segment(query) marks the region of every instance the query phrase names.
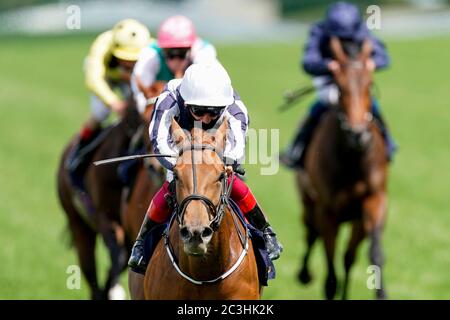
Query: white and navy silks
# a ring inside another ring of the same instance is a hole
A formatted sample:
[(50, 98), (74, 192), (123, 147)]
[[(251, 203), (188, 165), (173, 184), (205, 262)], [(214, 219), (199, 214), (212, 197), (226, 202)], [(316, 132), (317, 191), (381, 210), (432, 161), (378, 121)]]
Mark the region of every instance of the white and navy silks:
[[(185, 105), (184, 101), (179, 92), (179, 87), (181, 83), (181, 79), (176, 79), (170, 81), (157, 100), (149, 128), (149, 133), (153, 148), (153, 152), (157, 154), (166, 154), (177, 155), (179, 151), (173, 141), (170, 132), (170, 127), (173, 119), (176, 120), (182, 129), (189, 131), (194, 127), (195, 120)], [(225, 149), (224, 148), (223, 157), (233, 160), (236, 164), (241, 164), (245, 157), (246, 137), (249, 121), (247, 109), (236, 92), (234, 92), (234, 103), (226, 107), (217, 120), (212, 121), (209, 125), (202, 124), (202, 128), (206, 130), (212, 129), (216, 129), (227, 119), (228, 125)], [(173, 178), (172, 171), (176, 162), (176, 158), (169, 158), (157, 157), (160, 162), (167, 170), (167, 180), (170, 182)]]

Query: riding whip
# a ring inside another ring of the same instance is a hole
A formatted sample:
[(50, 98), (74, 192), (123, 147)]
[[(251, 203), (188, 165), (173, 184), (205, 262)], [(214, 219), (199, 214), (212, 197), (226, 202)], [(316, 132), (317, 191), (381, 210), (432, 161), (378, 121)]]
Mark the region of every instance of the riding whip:
[(106, 159), (93, 162), (95, 166), (119, 162), (130, 160), (134, 160), (139, 159), (154, 157), (177, 157), (177, 155), (161, 154), (143, 154), (139, 155), (134, 155), (121, 157)]

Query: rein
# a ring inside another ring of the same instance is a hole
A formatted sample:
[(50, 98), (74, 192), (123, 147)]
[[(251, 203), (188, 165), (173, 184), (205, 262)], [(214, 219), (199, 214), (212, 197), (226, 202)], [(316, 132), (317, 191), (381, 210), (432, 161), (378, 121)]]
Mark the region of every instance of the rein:
[(227, 185), (227, 175), (224, 171), (221, 177), (222, 187), (219, 203), (216, 205), (208, 198), (197, 193), (197, 171), (194, 153), (195, 150), (210, 150), (218, 154), (221, 159), (223, 159), (222, 153), (210, 145), (200, 144), (193, 144), (180, 150), (179, 157), (186, 151), (191, 151), (192, 170), (194, 190), (192, 194), (183, 199), (180, 203), (175, 205), (176, 215), (173, 215), (164, 233), (164, 242), (167, 252), (172, 264), (180, 276), (197, 285), (209, 284), (217, 282), (224, 279), (234, 272), (239, 267), (248, 251), (249, 241), (249, 232), (247, 227), (243, 223), (245, 230), (245, 235), (242, 234), (235, 216), (233, 212), (231, 212), (235, 228), (236, 228), (243, 249), (239, 257), (233, 265), (233, 266), (220, 276), (216, 278), (208, 280), (198, 280), (194, 279), (183, 272), (178, 265), (169, 240), (170, 227), (173, 223), (175, 216), (179, 225), (182, 225), (183, 220), (188, 204), (193, 201), (200, 201), (204, 204), (208, 211), (208, 215), (212, 218), (209, 225), (213, 231), (218, 231), (221, 222), (226, 211), (226, 207), (229, 206), (229, 199), (235, 177), (234, 172), (232, 173), (229, 185)]
[[(226, 175), (224, 172), (221, 177), (222, 185), (222, 191), (220, 196), (219, 205), (214, 205), (211, 200), (204, 196), (197, 193), (197, 171), (194, 152), (191, 152), (192, 169), (193, 179), (193, 193), (182, 200), (177, 206), (177, 219), (179, 224), (181, 225), (183, 220), (186, 209), (189, 203), (197, 200), (202, 202), (208, 210), (208, 214), (213, 217), (210, 223), (210, 227), (215, 231), (217, 231), (222, 220), (225, 210), (225, 208), (228, 204), (228, 199), (232, 189), (234, 177), (234, 172), (232, 175), (231, 183), (227, 187)], [(222, 160), (223, 156), (213, 147), (209, 145), (203, 145), (194, 144), (182, 149), (179, 153), (180, 157), (185, 151), (206, 150), (210, 150), (218, 154)]]
[[(333, 109), (336, 114), (339, 124), (340, 128), (345, 131), (351, 131), (351, 126), (349, 122), (348, 117), (343, 110), (339, 107), (336, 107)], [(367, 126), (375, 119), (372, 112), (370, 111), (365, 114), (365, 119), (367, 123)]]

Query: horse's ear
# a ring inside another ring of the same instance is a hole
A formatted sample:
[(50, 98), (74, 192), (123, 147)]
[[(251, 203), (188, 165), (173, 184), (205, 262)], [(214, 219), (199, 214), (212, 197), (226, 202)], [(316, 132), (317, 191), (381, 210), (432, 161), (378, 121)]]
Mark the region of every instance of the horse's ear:
[(342, 45), (340, 41), (337, 37), (332, 37), (330, 41), (331, 47), (332, 52), (335, 58), (340, 64), (344, 64), (346, 63), (348, 59), (347, 56), (344, 51)]
[(228, 125), (228, 121), (227, 117), (225, 117), (222, 123), (214, 134), (213, 137), (216, 144), (216, 148), (223, 150), (225, 146), (227, 134)]
[(371, 56), (372, 52), (372, 43), (370, 39), (368, 38), (366, 38), (363, 43), (362, 46), (361, 51), (359, 55), (359, 60), (363, 62), (365, 61)]
[(186, 134), (182, 128), (180, 126), (175, 119), (172, 119), (171, 128), (171, 132), (173, 140), (178, 147), (188, 141), (188, 138)]

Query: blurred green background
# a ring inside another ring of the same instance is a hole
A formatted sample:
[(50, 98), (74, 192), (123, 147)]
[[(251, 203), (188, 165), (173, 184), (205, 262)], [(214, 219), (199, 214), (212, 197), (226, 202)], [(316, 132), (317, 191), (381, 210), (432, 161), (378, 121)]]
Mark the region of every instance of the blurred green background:
[[(1, 107), (0, 128), (0, 299), (88, 299), (87, 283), (83, 280), (81, 290), (66, 289), (67, 267), (78, 263), (74, 251), (69, 249), (64, 215), (57, 201), (55, 184), (57, 164), (63, 147), (89, 113), (88, 93), (83, 84), (82, 61), (93, 39), (93, 35), (41, 37), (4, 37), (0, 39), (0, 103)], [(449, 82), (448, 75), (450, 40), (449, 36), (412, 40), (386, 40), (393, 62), (392, 68), (375, 76), (380, 90), (380, 103), (400, 147), (390, 171), (388, 220), (383, 239), (386, 256), (385, 281), (390, 299), (450, 299), (449, 253), (450, 199), (448, 192), (450, 185), (450, 152), (448, 137), (450, 133)], [(272, 43), (248, 45), (218, 45), (219, 57), (229, 71), (234, 84), (248, 107), (253, 128), (280, 128), (281, 147), (288, 143), (310, 100), (280, 115), (276, 110), (284, 90), (309, 83), (308, 78), (298, 68), (302, 39), (288, 44)], [(324, 253), (321, 242), (317, 244), (311, 260), (314, 282), (306, 288), (295, 281), (301, 255), (304, 251), (304, 230), (300, 223), (300, 207), (292, 172), (282, 169), (274, 176), (260, 176), (258, 165), (248, 165), (248, 182), (270, 218), (285, 248), (283, 255), (276, 263), (277, 276), (264, 291), (264, 299), (323, 299)], [(358, 261), (353, 270), (350, 293), (351, 299), (373, 299), (374, 292), (366, 288), (368, 260), (367, 241), (359, 250)], [(336, 260), (340, 280), (343, 275), (343, 252), (348, 236), (348, 228), (344, 226), (339, 236), (339, 248)], [(99, 258), (100, 278), (104, 279), (108, 264), (105, 251), (100, 245)], [(121, 282), (126, 287), (125, 274)]]
[[(82, 63), (96, 34), (92, 33), (67, 33), (59, 35), (0, 35), (0, 131), (0, 299), (85, 299), (89, 297), (87, 283), (83, 280), (80, 290), (67, 290), (67, 267), (78, 264), (74, 250), (69, 248), (69, 238), (64, 214), (58, 203), (56, 192), (56, 170), (63, 147), (89, 114), (89, 94), (84, 85)], [(450, 34), (428, 32), (427, 37), (411, 37), (408, 24), (403, 31), (403, 36), (389, 37), (385, 41), (393, 62), (391, 68), (376, 75), (380, 104), (400, 148), (390, 169), (389, 190), (389, 212), (382, 242), (386, 255), (385, 282), (390, 299), (450, 299), (450, 231), (450, 172), (449, 167), (450, 103), (448, 66), (450, 57)], [(263, 41), (251, 38), (234, 43), (216, 41), (219, 58), (230, 73), (234, 86), (248, 107), (252, 129), (280, 129), (280, 148), (286, 147), (313, 98), (308, 99), (285, 113), (278, 113), (277, 108), (282, 102), (282, 92), (309, 84), (311, 80), (298, 68), (305, 33), (303, 28), (298, 37), (288, 41), (274, 41), (270, 35)], [(281, 259), (276, 261), (277, 276), (264, 291), (264, 299), (323, 299), (323, 281), (326, 275), (323, 245), (318, 241), (310, 262), (314, 280), (309, 286), (302, 286), (295, 280), (305, 248), (303, 227), (300, 222), (301, 210), (293, 173), (283, 168), (274, 176), (261, 176), (259, 165), (247, 165), (248, 182), (273, 224), (285, 249)], [(319, 18), (329, 1), (301, 1), (286, 0), (277, 2), (281, 15), (304, 22)], [(372, 299), (375, 293), (367, 288), (368, 242), (360, 247), (357, 262), (353, 269), (350, 287), (350, 299)], [(348, 238), (348, 225), (340, 230), (336, 263), (339, 280), (343, 280), (343, 254)], [(99, 277), (102, 284), (109, 264), (102, 241), (98, 238)], [(19, 4), (51, 3), (55, 1), (2, 1), (0, 9), (13, 10)], [(405, 1), (394, 1), (396, 7), (417, 1)], [(127, 288), (125, 273), (121, 282)], [(383, 6), (388, 1), (375, 1)], [(443, 5), (447, 1), (432, 1)]]

